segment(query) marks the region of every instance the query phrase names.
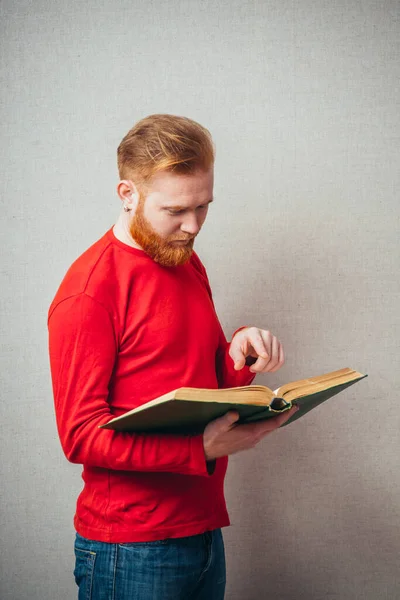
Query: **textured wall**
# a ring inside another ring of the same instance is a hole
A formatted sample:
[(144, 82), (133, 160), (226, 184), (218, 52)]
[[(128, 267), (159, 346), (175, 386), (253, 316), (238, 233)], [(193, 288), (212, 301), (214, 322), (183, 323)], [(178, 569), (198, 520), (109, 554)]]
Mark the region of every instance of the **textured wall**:
[(118, 213), (116, 146), (135, 121), (156, 111), (190, 116), (211, 129), (217, 148), (215, 201), (196, 247), (209, 272), (218, 311), (228, 337), (239, 324), (255, 324), (269, 329), (282, 341), (288, 358), (280, 372), (256, 380), (273, 388), (285, 382), (349, 366), (370, 376), (300, 421), (266, 438), (257, 449), (232, 458), (225, 488), (233, 526), (224, 531), (227, 550), (229, 600), (371, 600), (400, 598), (398, 558), (400, 549), (398, 364), (399, 348), (399, 103), (400, 47), (399, 2), (253, 0), (146, 2), (117, 0), (56, 2), (4, 0), (1, 5), (2, 158), (1, 359), (1, 599), (6, 600), (69, 600), (77, 596), (73, 579), (73, 516), (76, 498), (81, 488), (80, 466), (68, 464), (60, 448), (55, 425), (47, 353), (46, 311), (69, 264), (113, 223)]

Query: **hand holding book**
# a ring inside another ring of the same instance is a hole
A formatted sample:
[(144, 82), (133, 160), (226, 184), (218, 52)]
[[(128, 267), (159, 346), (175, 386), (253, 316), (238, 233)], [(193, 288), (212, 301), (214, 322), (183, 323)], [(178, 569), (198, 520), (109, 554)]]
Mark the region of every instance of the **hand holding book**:
[(205, 428), (203, 436), (203, 443), (206, 460), (210, 461), (223, 456), (228, 456), (241, 451), (253, 448), (267, 435), (280, 427), (294, 415), (300, 408), (294, 405), (290, 410), (284, 412), (273, 418), (252, 423), (238, 425), (239, 413), (234, 411), (230, 411), (223, 416), (210, 422)]

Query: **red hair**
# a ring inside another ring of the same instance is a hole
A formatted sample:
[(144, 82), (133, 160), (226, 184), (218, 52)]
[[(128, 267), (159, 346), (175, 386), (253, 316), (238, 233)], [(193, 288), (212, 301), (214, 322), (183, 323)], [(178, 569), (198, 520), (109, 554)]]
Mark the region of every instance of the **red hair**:
[(120, 179), (132, 179), (138, 186), (147, 184), (157, 172), (164, 171), (180, 174), (190, 174), (198, 170), (208, 170), (213, 166), (215, 158), (215, 151), (210, 132), (198, 123), (186, 117), (164, 114), (153, 114), (139, 121), (123, 138), (117, 150), (117, 158), (119, 175)]

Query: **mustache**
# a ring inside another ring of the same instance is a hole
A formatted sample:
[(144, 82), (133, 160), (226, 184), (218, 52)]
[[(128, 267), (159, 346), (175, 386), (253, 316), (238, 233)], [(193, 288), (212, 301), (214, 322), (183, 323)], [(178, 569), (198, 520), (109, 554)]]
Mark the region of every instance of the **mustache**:
[(172, 238), (168, 241), (177, 241), (188, 242), (194, 240), (196, 236), (190, 236), (192, 237), (184, 238)]

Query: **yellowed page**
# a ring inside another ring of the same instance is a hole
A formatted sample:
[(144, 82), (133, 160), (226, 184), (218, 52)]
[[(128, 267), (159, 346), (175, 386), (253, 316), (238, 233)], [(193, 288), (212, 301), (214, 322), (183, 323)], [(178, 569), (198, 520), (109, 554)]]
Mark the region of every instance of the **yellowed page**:
[(281, 386), (276, 390), (274, 392), (277, 396), (281, 397), (291, 391), (296, 390), (304, 386), (308, 386), (321, 383), (330, 381), (344, 376), (348, 376), (352, 375), (356, 373), (358, 377), (362, 375), (350, 368), (343, 368), (343, 369), (335, 371), (325, 374), (308, 378), (307, 379), (299, 380)]
[(295, 389), (284, 392), (282, 396), (286, 401), (289, 401), (321, 391), (347, 383), (364, 376), (360, 373), (353, 370), (352, 372), (339, 376), (334, 377), (321, 382), (314, 381), (307, 385), (303, 385)]

